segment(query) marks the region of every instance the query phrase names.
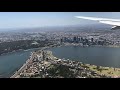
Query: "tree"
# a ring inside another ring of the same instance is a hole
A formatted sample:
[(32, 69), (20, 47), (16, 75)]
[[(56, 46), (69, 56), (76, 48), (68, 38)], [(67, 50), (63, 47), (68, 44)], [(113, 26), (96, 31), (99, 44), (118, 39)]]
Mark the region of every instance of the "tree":
[(99, 67), (101, 66), (97, 66), (96, 69), (101, 72), (102, 72), (102, 68)]
[(101, 66), (97, 66), (96, 68), (99, 72), (100, 67)]

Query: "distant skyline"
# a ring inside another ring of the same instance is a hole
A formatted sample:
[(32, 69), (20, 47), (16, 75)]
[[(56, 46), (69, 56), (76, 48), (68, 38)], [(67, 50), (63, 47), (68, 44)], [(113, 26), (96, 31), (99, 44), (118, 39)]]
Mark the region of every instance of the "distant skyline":
[(0, 29), (21, 28), (32, 28), (37, 27), (54, 26), (58, 26), (75, 25), (82, 25), (91, 23), (95, 23), (97, 22), (86, 20), (78, 19), (73, 16), (87, 16), (96, 17), (107, 18), (120, 19), (120, 12), (0, 12)]

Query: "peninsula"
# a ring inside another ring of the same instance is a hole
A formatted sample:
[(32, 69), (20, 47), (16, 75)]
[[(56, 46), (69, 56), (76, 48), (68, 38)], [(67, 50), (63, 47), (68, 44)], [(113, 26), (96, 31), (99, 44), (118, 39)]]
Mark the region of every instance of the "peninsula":
[(17, 71), (16, 71), (14, 75), (9, 78), (118, 78), (120, 75), (120, 70), (119, 68), (105, 67), (93, 65), (87, 64), (81, 63), (83, 62), (68, 60), (56, 58), (55, 55), (54, 57), (51, 51), (46, 50), (42, 49), (44, 50), (40, 50), (32, 52), (30, 57), (22, 67)]

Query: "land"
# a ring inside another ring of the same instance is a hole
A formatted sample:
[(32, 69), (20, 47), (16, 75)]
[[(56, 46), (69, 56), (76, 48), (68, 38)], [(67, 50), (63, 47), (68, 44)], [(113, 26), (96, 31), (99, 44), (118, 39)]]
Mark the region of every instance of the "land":
[(79, 26), (72, 26), (60, 27), (36, 28), (28, 29), (24, 29), (19, 32), (19, 30), (14, 30), (10, 32), (0, 32), (0, 55), (1, 55), (5, 53), (14, 52), (20, 50), (25, 50), (33, 48), (37, 48), (42, 47), (49, 46), (54, 44), (65, 45), (69, 43), (70, 44), (78, 45), (83, 46), (95, 46), (112, 47), (120, 47), (120, 30), (112, 31), (108, 29), (110, 28), (103, 25), (95, 25), (81, 26), (77, 25)]
[(0, 55), (4, 54), (5, 53), (13, 52), (21, 50), (25, 50), (29, 49), (34, 48), (44, 47), (48, 45), (48, 46), (54, 44), (48, 41), (42, 41), (36, 40), (38, 41), (30, 40), (21, 40), (19, 41), (6, 42), (0, 43)]
[(33, 52), (32, 53), (30, 57), (30, 59), (28, 59), (24, 65), (17, 71), (16, 72), (13, 76), (10, 77), (13, 78), (116, 78), (120, 77), (120, 68), (105, 67), (93, 65), (87, 64), (81, 63), (83, 62), (68, 60), (62, 59), (56, 58), (58, 57), (53, 56), (51, 51), (46, 50), (42, 49), (44, 50), (40, 50)]
[[(49, 46), (56, 47), (54, 46), (71, 45), (77, 45), (85, 47), (93, 46), (112, 47), (120, 47), (120, 30), (111, 31), (109, 28), (103, 25), (97, 25), (79, 26), (80, 25), (76, 26), (58, 27), (40, 28), (24, 29), (19, 32), (19, 30), (17, 31), (18, 30), (11, 32), (0, 32), (0, 55), (4, 54), (5, 53), (14, 52), (20, 50), (25, 50), (33, 48), (37, 48)], [(67, 70), (70, 68), (76, 68), (80, 67), (81, 70), (73, 69), (74, 73), (72, 71), (72, 75), (76, 75), (75, 74), (77, 72), (80, 74), (76, 74), (79, 77), (84, 77), (82, 76), (89, 77), (119, 77), (119, 68), (110, 68), (99, 66), (97, 66), (86, 64), (83, 65), (83, 62), (81, 65), (81, 63), (76, 66), (73, 64), (71, 65), (75, 66), (76, 67), (71, 67), (65, 66), (66, 64), (65, 65), (66, 62), (70, 64), (67, 64), (70, 65), (76, 61), (72, 61), (61, 59), (55, 58), (57, 59), (50, 59), (46, 61), (46, 59), (40, 58), (41, 56), (39, 58), (40, 53), (33, 52), (32, 58), (31, 58), (26, 62), (30, 62), (28, 61), (32, 62), (30, 63), (25, 64), (24, 68), (20, 69), (20, 71), (18, 70), (14, 77), (34, 77), (34, 73), (33, 75), (30, 75), (31, 72), (33, 73), (36, 71), (30, 71), (33, 70), (30, 68), (36, 68), (35, 70), (39, 71), (38, 72), (38, 77), (48, 77), (50, 74), (52, 78), (52, 76), (50, 73), (48, 68), (46, 66), (45, 72), (49, 72), (49, 75), (46, 76), (44, 72), (44, 69), (39, 69), (40, 66), (44, 65), (44, 62), (47, 62), (51, 64), (49, 65), (54, 67), (53, 71), (55, 71), (62, 67), (66, 68), (67, 71), (71, 73), (71, 70)], [(35, 65), (38, 65), (37, 68), (34, 66), (34, 63), (36, 63)], [(82, 72), (86, 74), (86, 76), (80, 73)], [(27, 70), (29, 73), (26, 74)], [(60, 64), (55, 64), (55, 63), (59, 63)], [(85, 68), (83, 67), (87, 67), (87, 69)], [(96, 75), (94, 74), (92, 73), (96, 73)], [(65, 76), (61, 76), (59, 77), (63, 77)], [(41, 76), (39, 76), (39, 75), (43, 75)], [(77, 76), (73, 76), (76, 77), (78, 77)]]
[(106, 67), (93, 65), (87, 64), (83, 65), (88, 68), (93, 71), (94, 71), (99, 74), (101, 75), (105, 75), (105, 76), (113, 78), (119, 78), (120, 76), (120, 68)]

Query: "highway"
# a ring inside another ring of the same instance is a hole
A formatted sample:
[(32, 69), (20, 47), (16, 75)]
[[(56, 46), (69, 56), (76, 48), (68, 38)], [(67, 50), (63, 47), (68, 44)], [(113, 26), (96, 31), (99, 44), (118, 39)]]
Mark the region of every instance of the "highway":
[(27, 60), (25, 64), (23, 64), (23, 66), (17, 71), (16, 71), (14, 75), (9, 78), (15, 78), (18, 74), (19, 76), (20, 72), (24, 70), (29, 63), (29, 62), (33, 60), (33, 55), (34, 57), (33, 52), (30, 57), (31, 58)]
[[(24, 70), (29, 63), (30, 62), (35, 58), (35, 56), (33, 52), (32, 53), (30, 56), (30, 58), (25, 62), (27, 63), (24, 63), (22, 67), (11, 76), (10, 78), (16, 78), (17, 76), (18, 75)], [(47, 48), (50, 48), (48, 47), (44, 47), (40, 49), (43, 50)]]

